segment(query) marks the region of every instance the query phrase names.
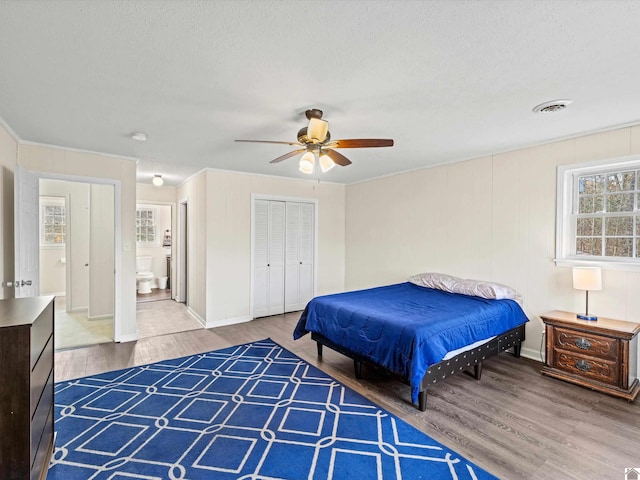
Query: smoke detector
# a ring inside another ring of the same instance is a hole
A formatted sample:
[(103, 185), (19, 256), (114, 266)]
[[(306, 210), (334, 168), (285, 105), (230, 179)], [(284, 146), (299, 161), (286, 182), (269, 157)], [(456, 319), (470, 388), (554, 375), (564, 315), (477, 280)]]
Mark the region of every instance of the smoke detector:
[(531, 110), (536, 113), (552, 113), (561, 111), (567, 108), (569, 104), (573, 101), (569, 99), (563, 99), (559, 100), (555, 100), (546, 102), (538, 105)]

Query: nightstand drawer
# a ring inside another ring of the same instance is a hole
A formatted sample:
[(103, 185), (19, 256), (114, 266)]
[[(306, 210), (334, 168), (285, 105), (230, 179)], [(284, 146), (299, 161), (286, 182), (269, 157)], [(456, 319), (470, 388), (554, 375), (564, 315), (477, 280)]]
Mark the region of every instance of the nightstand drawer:
[(560, 328), (555, 328), (555, 348), (586, 355), (593, 356), (614, 361), (616, 360), (618, 354), (617, 349), (618, 341), (613, 338)]
[(614, 385), (618, 384), (618, 362), (602, 360), (594, 357), (559, 351), (556, 351), (554, 355), (554, 368), (576, 375), (603, 383)]

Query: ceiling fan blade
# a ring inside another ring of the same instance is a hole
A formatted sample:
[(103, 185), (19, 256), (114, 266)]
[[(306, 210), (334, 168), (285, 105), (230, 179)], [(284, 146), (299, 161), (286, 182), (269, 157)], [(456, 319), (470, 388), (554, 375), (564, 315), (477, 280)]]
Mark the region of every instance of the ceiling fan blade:
[(337, 165), (343, 166), (347, 166), (351, 164), (352, 163), (350, 160), (340, 153), (334, 150), (325, 148), (325, 149), (321, 150), (326, 153)]
[(283, 155), (269, 162), (270, 163), (278, 163), (298, 154), (306, 151), (306, 149), (298, 149)]
[(358, 148), (381, 147), (389, 147), (394, 145), (394, 141), (391, 139), (346, 139), (344, 140), (334, 140), (327, 144), (328, 146), (336, 148)]
[(235, 142), (241, 142), (262, 143), (279, 144), (294, 145), (302, 145), (298, 142), (294, 142), (278, 141), (258, 140), (235, 140)]

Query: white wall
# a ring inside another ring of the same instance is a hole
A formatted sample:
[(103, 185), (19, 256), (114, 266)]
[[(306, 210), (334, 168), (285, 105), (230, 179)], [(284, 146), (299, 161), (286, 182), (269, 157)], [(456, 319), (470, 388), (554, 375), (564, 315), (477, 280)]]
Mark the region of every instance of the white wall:
[(14, 172), (17, 161), (18, 144), (15, 138), (0, 124), (0, 242), (0, 299), (14, 297), (14, 289), (6, 286), (6, 282), (11, 282), (15, 279), (14, 270)]
[(120, 235), (116, 237), (116, 274), (120, 279), (120, 288), (115, 293), (116, 317), (120, 320), (116, 322), (114, 336), (117, 341), (128, 341), (137, 339), (136, 321), (135, 242), (136, 165), (134, 160), (112, 156), (82, 152), (55, 147), (27, 144), (19, 144), (18, 149), (18, 164), (33, 172), (37, 172), (46, 177), (81, 177), (89, 179), (95, 183), (99, 180), (115, 185), (116, 214), (120, 219)]
[(193, 177), (178, 187), (178, 202), (188, 198), (189, 248), (190, 255), (189, 272), (189, 304), (206, 323), (208, 327), (250, 319), (251, 287), (251, 194), (257, 194), (287, 197), (318, 199), (318, 257), (316, 290), (319, 295), (342, 291), (344, 287), (345, 243), (345, 186), (341, 185), (213, 170), (207, 170)]
[[(206, 261), (207, 257), (206, 241), (205, 237), (207, 221), (206, 208), (206, 172), (202, 171), (188, 179), (177, 187), (177, 202), (188, 202), (187, 219), (188, 231), (187, 249), (188, 253), (187, 276), (187, 286), (186, 303), (188, 307), (199, 319), (202, 323), (206, 323), (206, 316), (205, 293), (207, 289)], [(176, 258), (174, 266), (175, 272), (180, 270), (180, 259)], [(178, 292), (179, 297), (184, 299), (184, 292)]]
[[(640, 126), (636, 126), (515, 151), (498, 155), (373, 180), (347, 186), (346, 285), (348, 290), (405, 281), (412, 274), (428, 271), (448, 273), (462, 277), (496, 281), (516, 288), (525, 298), (524, 308), (530, 319), (524, 353), (539, 359), (542, 325), (539, 315), (553, 309), (576, 311), (584, 309), (584, 292), (573, 290), (570, 269), (554, 265), (555, 246), (556, 166), (640, 153)], [(640, 321), (640, 272), (603, 271), (603, 291), (590, 293), (590, 310), (602, 316), (632, 321)]]
[(138, 183), (136, 185), (136, 198), (138, 203), (174, 203), (176, 200), (176, 187), (165, 185), (158, 187), (152, 184)]

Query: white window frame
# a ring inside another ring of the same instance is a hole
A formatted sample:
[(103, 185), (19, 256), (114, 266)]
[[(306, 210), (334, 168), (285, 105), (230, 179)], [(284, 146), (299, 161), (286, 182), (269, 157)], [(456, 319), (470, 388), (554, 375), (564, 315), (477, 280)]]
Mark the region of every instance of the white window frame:
[[(162, 245), (158, 238), (158, 213), (156, 208), (143, 205), (136, 205), (136, 245), (143, 247), (154, 247)], [(138, 229), (139, 227), (137, 219), (138, 219), (138, 212), (143, 210), (152, 212), (153, 217), (154, 241), (138, 241)]]
[[(66, 202), (64, 197), (41, 195), (39, 199), (40, 214), (39, 229), (40, 247), (50, 249), (48, 248), (56, 249), (65, 247), (68, 233), (67, 222)], [(46, 216), (45, 211), (47, 207), (63, 207), (63, 222), (62, 224), (64, 228), (64, 241), (59, 243), (46, 242), (44, 228), (45, 227), (44, 220)]]
[[(577, 255), (575, 251), (576, 245), (576, 225), (575, 216), (578, 208), (577, 201), (578, 177), (614, 171), (640, 170), (640, 155), (629, 156), (574, 165), (559, 166), (557, 172), (557, 201), (556, 224), (556, 266), (599, 266), (603, 268), (633, 271), (640, 271), (640, 258), (624, 258)], [(637, 200), (633, 213), (639, 215), (639, 206)]]

